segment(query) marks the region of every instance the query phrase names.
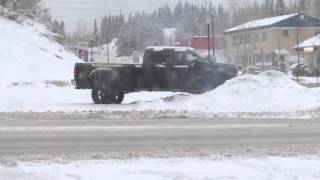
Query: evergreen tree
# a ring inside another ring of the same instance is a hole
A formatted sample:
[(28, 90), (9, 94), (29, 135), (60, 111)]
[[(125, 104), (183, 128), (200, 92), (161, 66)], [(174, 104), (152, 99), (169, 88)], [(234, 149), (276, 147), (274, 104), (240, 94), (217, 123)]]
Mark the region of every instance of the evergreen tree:
[(277, 13), (277, 15), (281, 15), (288, 14), (286, 11), (286, 6), (284, 0), (277, 0), (275, 5), (275, 9)]
[(99, 34), (98, 29), (97, 20), (94, 20), (93, 35), (92, 35), (94, 42), (93, 41), (95, 47), (96, 46), (98, 45), (99, 38)]
[(64, 38), (65, 38), (66, 34), (65, 28), (65, 24), (64, 21), (61, 21), (60, 24), (60, 28), (58, 33)]
[(51, 30), (53, 33), (58, 33), (59, 32), (61, 27), (60, 28), (60, 24), (58, 20), (54, 20), (52, 25)]
[(5, 9), (1, 11), (3, 12), (0, 12), (0, 15), (2, 15), (12, 19), (17, 20), (20, 18), (29, 17), (27, 18), (32, 18), (39, 17), (42, 12), (42, 9), (39, 4), (42, 1), (40, 0), (0, 0), (0, 6)]
[(312, 11), (313, 15), (318, 16), (316, 17), (320, 17), (320, 10), (319, 12), (320, 6), (320, 1), (318, 0), (313, 0), (312, 5)]
[(310, 0), (299, 0), (299, 8), (298, 6), (299, 10), (298, 8), (299, 12), (305, 12), (309, 9), (310, 5)]

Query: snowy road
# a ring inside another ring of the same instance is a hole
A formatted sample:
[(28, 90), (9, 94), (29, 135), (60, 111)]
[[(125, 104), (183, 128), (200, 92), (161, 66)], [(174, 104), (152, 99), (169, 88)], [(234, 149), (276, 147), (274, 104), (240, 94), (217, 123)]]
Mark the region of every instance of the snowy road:
[(289, 119), (229, 119), (144, 119), (140, 120), (124, 119), (116, 119), (118, 120), (93, 118), (87, 120), (79, 118), (54, 120), (49, 118), (41, 117), (37, 119), (22, 120), (1, 116), (0, 121), (0, 157), (16, 157), (20, 155), (24, 157), (35, 155), (53, 156), (66, 154), (92, 157), (96, 153), (101, 153), (102, 156), (123, 158), (122, 155), (130, 156), (135, 154), (140, 155), (144, 155), (148, 154), (157, 156), (161, 156), (161, 153), (166, 156), (198, 156), (204, 153), (213, 154), (224, 154), (237, 155), (242, 153), (251, 155), (255, 153), (280, 155), (295, 154), (312, 154), (319, 153), (320, 141), (320, 121), (308, 119), (301, 120), (297, 119), (293, 120)]

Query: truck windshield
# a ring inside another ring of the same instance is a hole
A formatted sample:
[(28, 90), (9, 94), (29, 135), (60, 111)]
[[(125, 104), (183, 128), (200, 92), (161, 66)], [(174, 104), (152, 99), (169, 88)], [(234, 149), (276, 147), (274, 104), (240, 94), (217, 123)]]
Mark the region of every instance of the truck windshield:
[(195, 56), (200, 60), (198, 61), (202, 61), (208, 63), (215, 63), (213, 62), (208, 60), (207, 58), (200, 54), (196, 52), (192, 52), (194, 55)]

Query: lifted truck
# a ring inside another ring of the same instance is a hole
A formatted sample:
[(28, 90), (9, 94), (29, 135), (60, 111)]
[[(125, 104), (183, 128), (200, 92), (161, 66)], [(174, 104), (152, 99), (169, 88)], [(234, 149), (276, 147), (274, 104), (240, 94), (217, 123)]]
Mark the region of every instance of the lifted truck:
[(76, 63), (74, 70), (74, 76), (76, 84), (76, 89), (92, 89), (92, 98), (95, 104), (121, 104), (126, 93), (141, 91), (173, 91), (186, 92), (196, 94), (205, 92), (215, 88), (237, 75), (237, 71), (235, 67), (231, 65), (214, 63), (202, 58), (192, 48), (176, 47), (168, 47), (157, 46), (146, 48), (144, 53), (143, 64), (136, 65), (128, 64), (115, 64), (93, 63)]

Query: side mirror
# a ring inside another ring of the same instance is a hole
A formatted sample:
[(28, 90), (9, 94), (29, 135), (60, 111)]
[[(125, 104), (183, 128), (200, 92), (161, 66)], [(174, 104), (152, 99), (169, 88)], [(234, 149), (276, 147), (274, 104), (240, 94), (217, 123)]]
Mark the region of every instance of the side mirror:
[(195, 56), (193, 61), (197, 62), (200, 61), (200, 58), (196, 56)]

